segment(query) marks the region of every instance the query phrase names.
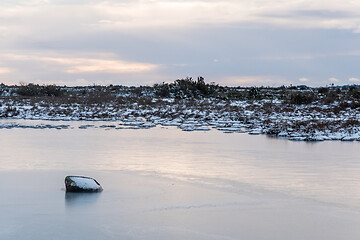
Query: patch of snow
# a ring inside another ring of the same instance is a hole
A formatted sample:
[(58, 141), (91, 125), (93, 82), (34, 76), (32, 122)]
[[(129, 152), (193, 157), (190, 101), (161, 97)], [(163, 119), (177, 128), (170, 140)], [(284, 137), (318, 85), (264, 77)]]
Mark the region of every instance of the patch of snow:
[(69, 178), (73, 181), (72, 185), (75, 186), (79, 187), (83, 189), (87, 189), (94, 190), (98, 189), (100, 186), (100, 185), (96, 183), (94, 179), (81, 177), (71, 177)]

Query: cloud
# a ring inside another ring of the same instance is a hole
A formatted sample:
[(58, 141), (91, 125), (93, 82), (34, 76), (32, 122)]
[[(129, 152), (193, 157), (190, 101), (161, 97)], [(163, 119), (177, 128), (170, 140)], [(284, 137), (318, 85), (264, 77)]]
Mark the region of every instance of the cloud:
[(228, 76), (230, 77), (225, 77), (221, 82), (222, 84), (236, 86), (273, 86), (286, 85), (291, 83), (279, 77), (265, 76)]
[(356, 78), (352, 77), (348, 79), (350, 80), (348, 81), (353, 82), (360, 82), (360, 78)]
[[(170, 76), (180, 77), (200, 74), (219, 82), (231, 76), (246, 75), (229, 79), (229, 83), (236, 82), (250, 85), (289, 84), (283, 79), (293, 79), (290, 83), (297, 84), (301, 76), (308, 76), (310, 80), (307, 84), (329, 84), (329, 76), (336, 76), (346, 82), (349, 76), (357, 76), (359, 70), (355, 67), (359, 57), (358, 36), (352, 32), (360, 32), (360, 2), (351, 0), (315, 0), (310, 2), (301, 0), (276, 0), (272, 1), (256, 0), (128, 0), (124, 1), (106, 0), (3, 0), (0, 4), (0, 36), (1, 40), (0, 61), (14, 71), (2, 77), (12, 81), (40, 79), (44, 81), (85, 79), (92, 83), (100, 81), (135, 82), (156, 82)], [(1, 51), (15, 54), (12, 58), (1, 55)], [(109, 52), (115, 55), (97, 55), (96, 52)]]
[(303, 82), (307, 82), (310, 80), (307, 78), (303, 77), (298, 79), (300, 80), (298, 81)]
[(330, 2), (323, 0), (319, 0), (315, 1), (311, 4), (306, 4), (302, 1), (292, 0), (285, 1), (281, 0), (273, 1), (254, 0), (250, 1), (242, 0), (232, 0), (222, 1), (218, 0), (210, 1), (182, 1), (159, 0), (155, 1), (128, 1), (124, 3), (117, 3), (110, 1), (98, 3), (94, 7), (104, 13), (105, 19), (101, 19), (100, 23), (110, 24), (119, 28), (179, 26), (190, 26), (206, 24), (252, 23), (262, 23), (260, 24), (308, 28), (320, 28), (329, 29), (329, 28), (358, 30), (360, 25), (360, 16), (357, 14), (360, 9), (360, 5), (352, 1), (334, 1)]
[(6, 74), (12, 72), (12, 69), (8, 68), (6, 68), (0, 67), (0, 74)]
[(175, 64), (171, 64), (171, 66), (176, 67), (184, 67), (188, 66), (188, 64), (182, 63), (173, 63)]
[(77, 73), (136, 73), (143, 72), (152, 71), (159, 67), (159, 65), (147, 63), (131, 62), (120, 60), (107, 59), (89, 58), (64, 57), (62, 56), (53, 57), (45, 56), (27, 55), (9, 54), (3, 54), (2, 56), (11, 60), (16, 61), (35, 61), (47, 63), (54, 63), (60, 65), (64, 67), (64, 72), (72, 74)]
[(305, 55), (289, 55), (267, 56), (255, 57), (254, 59), (258, 60), (275, 61), (282, 61), (287, 60), (291, 61), (296, 60), (311, 60), (313, 59), (325, 57), (325, 55), (323, 54), (309, 54)]
[(360, 32), (360, 5), (357, 1), (345, 0), (335, 0), (330, 2), (325, 0), (316, 0), (309, 3), (296, 0), (277, 0), (273, 1), (255, 0), (219, 0), (207, 1), (203, 0), (185, 1), (159, 0), (147, 1), (143, 0), (115, 1), (44, 1), (38, 0), (27, 4), (20, 2), (13, 4), (0, 4), (0, 17), (3, 21), (3, 26), (10, 26), (24, 30), (31, 28), (32, 32), (36, 29), (40, 31), (58, 28), (53, 34), (58, 31), (67, 32), (77, 29), (81, 29), (85, 31), (105, 29), (125, 29), (129, 30), (168, 27), (166, 28), (183, 27), (192, 28), (202, 26), (216, 25), (239, 24), (247, 28), (249, 24), (271, 25), (294, 28), (346, 29)]
[(332, 77), (333, 78), (329, 78), (329, 81), (333, 83), (335, 83), (339, 82), (339, 79)]

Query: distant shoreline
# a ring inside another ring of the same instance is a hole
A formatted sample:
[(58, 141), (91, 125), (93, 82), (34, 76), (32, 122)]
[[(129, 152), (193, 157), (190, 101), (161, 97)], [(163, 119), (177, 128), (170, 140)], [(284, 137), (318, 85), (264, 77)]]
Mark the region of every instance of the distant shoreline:
[(130, 87), (120, 86), (61, 87), (53, 85), (47, 85), (43, 86), (32, 84), (17, 86), (7, 86), (3, 84), (0, 87), (0, 119), (30, 119), (43, 120), (92, 121), (96, 120), (109, 121), (123, 121), (124, 127), (141, 128), (150, 128), (158, 125), (167, 126), (176, 126), (185, 131), (207, 131), (214, 128), (227, 133), (236, 132), (247, 132), (251, 134), (264, 134), (301, 141), (321, 141), (325, 140), (360, 141), (360, 86), (353, 86), (310, 88), (305, 86), (289, 87), (282, 86), (277, 88), (263, 87), (258, 88), (226, 87), (213, 84), (206, 84), (202, 79), (194, 80), (187, 78), (170, 84), (164, 83), (151, 86)]

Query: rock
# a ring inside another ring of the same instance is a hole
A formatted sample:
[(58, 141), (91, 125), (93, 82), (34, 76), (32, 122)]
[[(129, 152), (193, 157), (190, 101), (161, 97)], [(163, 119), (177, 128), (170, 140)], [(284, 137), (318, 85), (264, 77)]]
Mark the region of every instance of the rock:
[(66, 191), (69, 192), (101, 192), (103, 189), (99, 183), (94, 179), (89, 177), (77, 176), (66, 176), (65, 181)]

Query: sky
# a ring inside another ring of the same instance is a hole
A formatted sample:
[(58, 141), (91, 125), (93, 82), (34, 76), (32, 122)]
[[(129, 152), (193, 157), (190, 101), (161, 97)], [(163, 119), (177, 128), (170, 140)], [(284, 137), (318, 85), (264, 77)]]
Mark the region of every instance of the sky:
[(31, 83), (65, 85), (69, 86), (99, 84), (104, 85), (115, 84), (139, 86), (173, 81), (181, 78), (203, 76), (206, 82), (214, 82), (221, 85), (238, 86), (261, 86), (304, 85), (315, 86), (360, 84), (360, 0), (193, 0), (126, 0), (122, 1), (78, 0), (0, 0), (0, 82), (7, 84)]

